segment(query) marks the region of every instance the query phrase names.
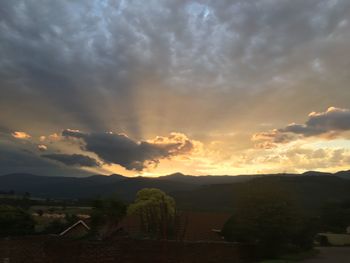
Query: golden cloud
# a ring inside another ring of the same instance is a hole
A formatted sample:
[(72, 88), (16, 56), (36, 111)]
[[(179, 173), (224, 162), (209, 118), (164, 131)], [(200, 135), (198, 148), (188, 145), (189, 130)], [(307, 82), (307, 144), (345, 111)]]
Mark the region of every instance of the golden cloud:
[(14, 138), (19, 139), (25, 140), (31, 138), (31, 137), (28, 133), (21, 131), (16, 131), (11, 134)]

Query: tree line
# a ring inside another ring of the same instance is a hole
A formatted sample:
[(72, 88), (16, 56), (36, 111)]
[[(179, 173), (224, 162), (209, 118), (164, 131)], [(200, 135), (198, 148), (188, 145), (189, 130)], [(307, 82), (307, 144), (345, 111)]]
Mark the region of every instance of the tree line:
[[(223, 228), (221, 233), (224, 239), (229, 242), (237, 242), (255, 244), (260, 254), (265, 257), (273, 257), (284, 253), (304, 251), (312, 248), (315, 235), (318, 231), (324, 231), (343, 232), (350, 220), (350, 201), (324, 203), (319, 216), (311, 216), (298, 205), (296, 193), (272, 183), (253, 184), (243, 185), (236, 197), (232, 211), (232, 215)], [(179, 239), (179, 213), (174, 199), (159, 189), (148, 188), (140, 190), (137, 194), (134, 202), (128, 206), (115, 197), (101, 198), (94, 201), (92, 205), (91, 218), (91, 230), (90, 237), (103, 239), (120, 231), (118, 227), (121, 220), (127, 215), (138, 217), (142, 237), (157, 239)], [(0, 236), (25, 235), (34, 233), (35, 223), (30, 213), (24, 208), (7, 205), (0, 205)], [(46, 233), (60, 230), (67, 225), (78, 219), (72, 216), (67, 218), (65, 226), (56, 222), (50, 225)]]

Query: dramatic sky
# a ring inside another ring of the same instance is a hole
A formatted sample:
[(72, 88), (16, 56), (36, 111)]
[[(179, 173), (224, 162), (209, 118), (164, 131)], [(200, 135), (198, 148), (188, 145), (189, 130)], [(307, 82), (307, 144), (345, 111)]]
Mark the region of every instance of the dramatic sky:
[(143, 175), (160, 175), (178, 172), (189, 174), (241, 174), (287, 172), (302, 172), (308, 170), (334, 171), (350, 169), (350, 0), (271, 0), (243, 1), (129, 0), (59, 0), (1, 0), (0, 7), (0, 173), (25, 172), (47, 175), (75, 175), (120, 173), (128, 176)]

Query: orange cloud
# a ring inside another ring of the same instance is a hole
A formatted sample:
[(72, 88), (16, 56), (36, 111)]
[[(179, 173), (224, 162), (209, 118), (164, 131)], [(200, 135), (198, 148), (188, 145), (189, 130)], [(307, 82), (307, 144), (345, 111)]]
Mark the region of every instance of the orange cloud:
[(52, 134), (48, 136), (49, 140), (53, 141), (57, 141), (60, 140), (61, 136), (56, 133), (55, 133), (53, 134)]
[(169, 148), (169, 153), (171, 153), (175, 155), (188, 154), (196, 150), (200, 147), (201, 143), (198, 141), (192, 140), (188, 138), (185, 134), (176, 132), (171, 132), (168, 137), (161, 136), (157, 136), (155, 139), (151, 140), (147, 140), (147, 142), (156, 145), (163, 145), (169, 147), (169, 146), (173, 146), (174, 147)]
[(255, 144), (256, 149), (257, 148), (266, 149), (270, 149), (276, 147), (278, 143), (279, 144), (283, 143), (287, 143), (297, 138), (295, 137), (298, 137), (290, 133), (284, 133), (276, 129), (270, 131), (257, 133), (252, 136), (251, 140), (256, 143)]
[(23, 140), (31, 138), (31, 137), (28, 133), (21, 131), (16, 131), (11, 134), (14, 138), (19, 139), (23, 139)]

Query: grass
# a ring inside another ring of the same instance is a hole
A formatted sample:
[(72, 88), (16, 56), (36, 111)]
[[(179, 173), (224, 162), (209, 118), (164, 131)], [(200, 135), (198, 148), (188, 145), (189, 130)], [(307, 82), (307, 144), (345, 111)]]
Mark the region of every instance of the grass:
[(291, 261), (281, 260), (266, 260), (264, 261), (259, 262), (261, 263), (288, 263)]
[(308, 251), (297, 253), (291, 254), (287, 254), (282, 256), (278, 259), (268, 260), (261, 261), (260, 263), (291, 263), (300, 261), (311, 258), (315, 257), (319, 252), (318, 250), (314, 249)]

